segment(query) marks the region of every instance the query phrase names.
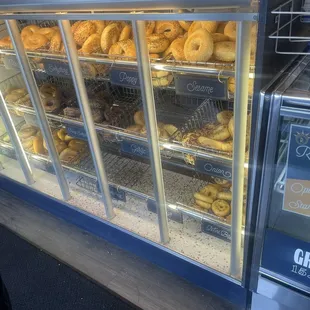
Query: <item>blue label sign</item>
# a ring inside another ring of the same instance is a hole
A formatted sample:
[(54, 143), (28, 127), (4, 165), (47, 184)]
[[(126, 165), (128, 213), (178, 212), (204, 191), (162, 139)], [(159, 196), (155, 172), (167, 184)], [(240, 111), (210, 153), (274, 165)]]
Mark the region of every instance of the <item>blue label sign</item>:
[(212, 223), (202, 220), (201, 227), (202, 232), (206, 233), (213, 236), (229, 242), (231, 241), (231, 234), (230, 229), (225, 227), (221, 225), (217, 225), (213, 223)]
[(310, 127), (295, 125), (291, 125), (288, 152), (286, 177), (284, 199), (282, 207), (283, 210), (304, 216), (310, 217)]
[(6, 69), (18, 69), (18, 70), (20, 69), (19, 64), (17, 60), (16, 56), (12, 55), (5, 55), (3, 58), (3, 62)]
[(175, 77), (175, 87), (177, 95), (187, 95), (206, 98), (207, 97), (215, 98), (224, 100), (228, 99), (228, 94), (227, 79), (221, 79), (221, 82), (218, 78), (212, 77), (190, 76), (189, 75), (177, 74)]
[(143, 145), (128, 141), (122, 141), (121, 144), (121, 148), (122, 152), (133, 155), (145, 158), (149, 158), (149, 151), (148, 147)]
[(66, 130), (68, 135), (72, 137), (84, 140), (87, 140), (87, 136), (85, 131), (83, 127), (74, 126), (68, 125), (66, 125)]
[(47, 74), (53, 76), (60, 77), (64, 77), (71, 78), (71, 75), (69, 66), (67, 62), (56, 61), (50, 60), (44, 60), (44, 68)]
[(110, 80), (111, 84), (134, 88), (138, 88), (140, 87), (139, 76), (138, 71), (132, 70), (125, 68), (121, 69), (112, 69), (110, 73)]
[(268, 229), (266, 232), (264, 248), (262, 258), (262, 267), (286, 277), (290, 279), (303, 284), (309, 287), (310, 285), (310, 243), (296, 239), (274, 230)]
[[(183, 216), (181, 212), (177, 210), (173, 210), (169, 208), (167, 208), (167, 214), (168, 218), (174, 221), (181, 223), (183, 223)], [(147, 202), (147, 207), (150, 212), (157, 213), (157, 205), (155, 200), (151, 199), (150, 198)]]
[(228, 180), (232, 180), (232, 167), (229, 167), (225, 166), (215, 163), (207, 161), (206, 160), (197, 158), (195, 164), (195, 169), (200, 172), (206, 174), (211, 175), (217, 177), (224, 178)]

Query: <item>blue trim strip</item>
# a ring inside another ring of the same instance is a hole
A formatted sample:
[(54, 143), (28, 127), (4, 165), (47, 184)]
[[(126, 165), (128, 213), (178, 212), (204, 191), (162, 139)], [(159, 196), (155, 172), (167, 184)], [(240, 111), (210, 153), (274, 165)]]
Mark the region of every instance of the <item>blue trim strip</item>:
[(4, 176), (0, 176), (0, 188), (27, 202), (71, 223), (122, 248), (159, 266), (186, 279), (191, 282), (229, 301), (234, 304), (245, 308), (246, 304), (246, 299), (248, 291), (240, 285), (225, 279), (213, 273), (202, 266), (188, 259), (155, 243), (138, 236), (97, 217), (85, 212), (66, 203), (36, 191), (24, 185)]

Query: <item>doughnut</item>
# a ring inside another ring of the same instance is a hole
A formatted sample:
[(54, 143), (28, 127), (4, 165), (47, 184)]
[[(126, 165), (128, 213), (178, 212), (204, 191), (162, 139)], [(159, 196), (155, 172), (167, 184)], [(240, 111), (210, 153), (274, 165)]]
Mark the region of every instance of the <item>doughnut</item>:
[(102, 51), (104, 54), (108, 54), (110, 47), (117, 42), (119, 38), (120, 32), (118, 25), (119, 24), (113, 23), (111, 24), (109, 24), (103, 31), (101, 37), (101, 47)]
[(153, 35), (153, 33), (155, 29), (155, 21), (147, 21), (145, 26), (146, 30), (146, 36), (150, 36), (152, 33)]
[(234, 121), (233, 117), (232, 117), (229, 122), (228, 125), (228, 129), (231, 136), (233, 137), (234, 133)]
[(55, 29), (46, 27), (47, 28), (41, 28), (37, 31), (35, 32), (43, 35), (46, 37), (47, 37), (48, 40), (52, 40), (51, 39), (54, 35), (56, 32), (56, 30)]
[(209, 60), (213, 53), (213, 41), (212, 37), (208, 31), (202, 28), (201, 28), (192, 33), (188, 38), (185, 43), (184, 48), (184, 52), (186, 60), (195, 62), (198, 61), (205, 61)]
[(206, 186), (199, 192), (202, 194), (213, 199), (214, 201), (217, 196), (218, 192), (218, 191), (215, 187), (207, 185), (208, 186)]
[(135, 132), (139, 133), (141, 131), (142, 127), (141, 125), (132, 125), (126, 128), (126, 131), (131, 132)]
[(105, 21), (101, 20), (94, 20), (90, 21), (94, 24), (95, 24), (96, 28), (96, 32), (95, 33), (100, 36), (101, 36), (102, 33), (106, 25)]
[(175, 39), (184, 32), (183, 31), (183, 30), (179, 23), (176, 21), (157, 21), (155, 27), (155, 33), (158, 34), (163, 34), (169, 41), (173, 41)]
[(220, 112), (218, 112), (216, 117), (217, 117), (218, 122), (223, 125), (228, 125), (229, 122), (233, 115), (233, 112), (231, 111), (225, 110)]
[(170, 85), (173, 80), (173, 76), (171, 74), (169, 75), (164, 77), (158, 78), (153, 78), (152, 81), (154, 87), (165, 87), (169, 85)]
[(119, 41), (126, 40), (130, 39), (132, 34), (132, 27), (130, 25), (126, 25), (122, 30), (119, 37)]
[(178, 21), (179, 25), (184, 29), (182, 30), (188, 31), (192, 23), (192, 21)]
[(29, 25), (25, 27), (24, 27), (21, 32), (21, 36), (22, 40), (27, 36), (34, 34), (34, 33), (40, 29), (40, 27), (36, 25)]
[(90, 21), (82, 21), (77, 27), (74, 32), (73, 35), (74, 40), (78, 46), (82, 46), (89, 36), (95, 33), (97, 29), (96, 25)]
[(197, 193), (197, 191), (194, 195), (194, 198), (198, 200), (203, 201), (207, 203), (211, 203), (215, 200), (212, 197), (205, 195), (201, 193)]
[[(234, 94), (235, 92), (235, 78), (231, 77), (228, 80), (228, 90), (232, 93)], [(249, 79), (248, 82), (248, 90), (249, 96), (252, 96), (253, 94), (253, 89), (254, 81), (253, 79)]]
[(227, 23), (225, 20), (225, 22), (223, 21), (221, 22), (219, 22), (216, 32), (219, 33), (224, 34), (224, 30)]
[(196, 199), (195, 202), (199, 207), (206, 209), (209, 209), (213, 206), (211, 205), (213, 204), (209, 203), (199, 200)]
[(116, 58), (112, 56), (118, 55), (132, 58), (136, 57), (136, 50), (135, 45), (133, 40), (130, 39), (126, 40), (120, 41), (114, 44), (110, 47), (109, 52), (110, 58)]
[(59, 159), (62, 161), (69, 163), (76, 163), (78, 160), (79, 152), (76, 151), (70, 148), (66, 147), (60, 152)]
[(231, 210), (230, 204), (224, 200), (218, 199), (212, 203), (212, 210), (215, 215), (220, 217), (224, 217), (230, 214)]
[(226, 188), (231, 187), (231, 182), (225, 179), (214, 177), (213, 180), (214, 178), (214, 182), (222, 187)]
[(222, 141), (223, 141), (230, 137), (231, 136), (227, 125), (218, 125), (213, 131), (208, 134), (208, 138), (215, 140)]
[(97, 53), (101, 51), (101, 44), (100, 46), (101, 41), (101, 37), (100, 35), (95, 33), (95, 34), (90, 35), (83, 44), (81, 49), (79, 50), (84, 54), (88, 54)]
[(43, 145), (43, 139), (41, 134), (40, 136), (36, 136), (33, 141), (33, 147), (34, 153), (39, 154), (45, 154), (46, 152), (46, 151)]
[(88, 147), (88, 143), (85, 141), (77, 139), (73, 139), (69, 142), (68, 147), (71, 149), (75, 151), (80, 152), (84, 150)]
[(60, 32), (56, 32), (51, 39), (50, 44), (49, 51), (52, 52), (59, 52), (61, 48), (62, 40), (62, 38)]
[(144, 114), (142, 110), (138, 111), (134, 114), (134, 121), (136, 125), (139, 125), (144, 126), (145, 124)]
[(212, 33), (211, 36), (212, 34), (213, 41), (214, 43), (219, 42), (226, 41), (230, 40), (228, 39), (230, 38), (222, 33)]
[(217, 197), (219, 199), (226, 200), (230, 200), (228, 201), (232, 200), (232, 193), (227, 191), (226, 192), (224, 191), (222, 192), (218, 192)]
[(65, 137), (67, 134), (66, 130), (67, 129), (63, 128), (57, 131), (57, 135), (60, 140), (65, 141)]
[(214, 49), (213, 54), (216, 60), (230, 62), (235, 61), (236, 53), (236, 47), (235, 42), (227, 41), (223, 41), (225, 42), (218, 42), (214, 44)]
[(1, 39), (0, 40), (0, 48), (8, 49), (12, 49), (13, 48), (13, 44), (12, 44), (10, 36), (6, 36)]
[(205, 29), (210, 33), (215, 33), (217, 29), (218, 25), (218, 22), (216, 21), (194, 21), (191, 25), (188, 31), (189, 35), (190, 35), (197, 30), (201, 28)]
[(154, 34), (147, 37), (147, 44), (149, 52), (150, 53), (159, 53), (163, 52), (169, 47), (170, 41), (162, 34)]
[(76, 30), (77, 30), (78, 26), (83, 22), (81, 21), (77, 21), (73, 23), (71, 27), (71, 31), (73, 35)]
[(186, 39), (183, 37), (179, 37), (172, 42), (167, 50), (165, 51), (164, 56), (165, 57), (169, 54), (171, 53), (173, 56), (175, 60), (180, 61), (185, 60), (184, 49), (184, 47)]
[(233, 145), (231, 141), (225, 142), (221, 141), (217, 141), (203, 136), (200, 136), (197, 140), (198, 144), (202, 146), (207, 147), (213, 148), (217, 150), (228, 152), (231, 152), (233, 149)]
[(30, 136), (34, 136), (37, 132), (39, 130), (35, 127), (29, 124), (24, 124), (18, 132), (18, 137), (19, 135), (20, 139), (26, 139), (30, 137)]
[(30, 50), (35, 50), (46, 47), (48, 40), (44, 35), (36, 33), (33, 33), (35, 34), (25, 36), (23, 41), (25, 49)]

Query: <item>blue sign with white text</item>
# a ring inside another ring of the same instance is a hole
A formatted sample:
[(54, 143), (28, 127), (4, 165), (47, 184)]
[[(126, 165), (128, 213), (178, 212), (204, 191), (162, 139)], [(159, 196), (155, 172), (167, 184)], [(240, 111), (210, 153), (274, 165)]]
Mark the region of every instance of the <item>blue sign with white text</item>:
[(307, 286), (310, 287), (310, 243), (300, 240), (294, 238), (274, 230), (268, 229), (266, 232), (264, 248), (262, 259), (262, 267), (276, 273)]
[(196, 170), (202, 173), (210, 175), (221, 178), (226, 178), (224, 179), (231, 180), (232, 178), (232, 167), (229, 167), (212, 162), (201, 159), (198, 158), (195, 163), (195, 166)]

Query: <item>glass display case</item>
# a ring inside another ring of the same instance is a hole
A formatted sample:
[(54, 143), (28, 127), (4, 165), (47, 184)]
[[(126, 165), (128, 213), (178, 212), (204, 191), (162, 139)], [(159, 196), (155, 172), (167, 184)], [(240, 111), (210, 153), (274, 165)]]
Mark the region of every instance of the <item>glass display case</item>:
[(262, 305), (270, 309), (308, 309), (310, 305), (309, 293), (310, 287), (309, 255), (310, 251), (309, 242), (309, 211), (310, 205), (309, 194), (310, 158), (309, 154), (310, 146), (310, 100), (310, 86), (309, 82), (310, 72), (310, 56), (300, 56), (288, 70), (284, 72), (280, 81), (262, 96), (269, 103), (272, 108), (269, 120), (265, 158), (263, 169), (262, 184), (257, 233), (255, 241), (252, 288), (255, 293), (253, 299), (253, 309), (261, 309)]
[[(9, 158), (19, 171), (23, 171), (24, 179), (19, 178), (10, 191), (32, 202), (45, 200), (40, 206), (80, 226), (144, 257), (240, 305), (245, 306), (247, 292), (245, 286), (251, 230), (255, 170), (254, 134), (259, 137), (259, 116), (262, 112), (255, 99), (254, 80), (258, 72), (255, 66), (258, 25), (258, 4), (245, 1), (235, 1), (231, 4), (196, 1), (191, 8), (184, 8), (175, 2), (145, 1), (143, 8), (133, 1), (109, 2), (108, 10), (102, 1), (67, 2), (19, 4), (16, 0), (13, 5), (1, 3), (0, 8), (5, 25), (0, 39), (1, 73), (10, 69), (14, 72), (0, 83), (1, 99), (1, 113), (7, 129), (0, 137), (0, 153)], [(4, 163), (1, 173), (1, 187), (8, 190), (9, 178), (15, 178)], [(12, 121), (14, 116), (21, 120), (18, 124)]]

